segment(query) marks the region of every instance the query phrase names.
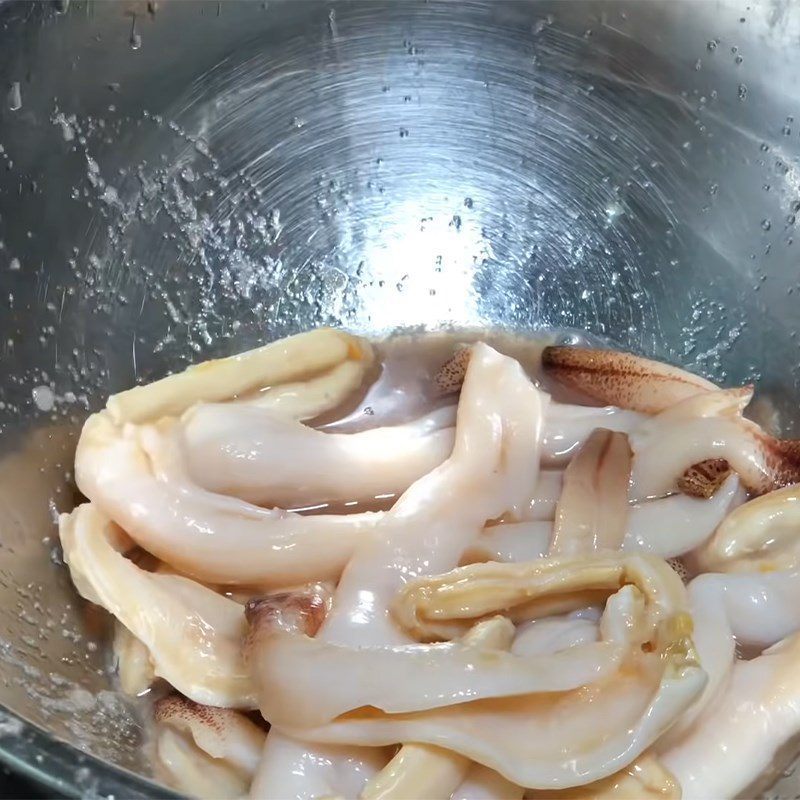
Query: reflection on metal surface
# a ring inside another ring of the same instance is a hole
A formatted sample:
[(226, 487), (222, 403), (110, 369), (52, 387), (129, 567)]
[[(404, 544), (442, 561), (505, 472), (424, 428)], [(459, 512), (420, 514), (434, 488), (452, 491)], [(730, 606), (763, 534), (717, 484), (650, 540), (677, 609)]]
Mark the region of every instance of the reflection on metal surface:
[[(780, 415), (793, 408), (798, 389), (795, 216), (800, 210), (800, 99), (794, 43), (800, 33), (800, 8), (786, 0), (677, 3), (668, 2), (303, 2), (271, 0), (267, 3), (113, 3), (3, 4), (0, 12), (0, 337), (0, 444), (15, 475), (21, 459), (46, 465), (32, 485), (4, 492), (0, 513), (1, 637), (17, 655), (0, 690), (0, 702), (81, 748), (146, 775), (152, 769), (132, 716), (125, 734), (67, 721), (42, 700), (51, 674), (91, 691), (111, 691), (101, 654), (89, 651), (82, 613), (42, 538), (53, 534), (46, 509), (69, 465), (68, 446), (59, 439), (107, 394), (204, 356), (225, 353), (324, 322), (366, 331), (491, 325), (522, 332), (551, 327), (578, 329), (731, 383), (757, 380)], [(57, 630), (38, 641), (45, 620), (56, 620)]]

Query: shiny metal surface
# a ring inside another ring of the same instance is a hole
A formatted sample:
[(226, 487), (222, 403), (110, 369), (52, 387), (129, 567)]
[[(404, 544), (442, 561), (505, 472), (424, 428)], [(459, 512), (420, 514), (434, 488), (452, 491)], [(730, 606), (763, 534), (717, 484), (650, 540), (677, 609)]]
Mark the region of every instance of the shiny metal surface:
[(795, 345), (800, 324), (795, 216), (800, 210), (799, 6), (790, 0), (606, 2), (172, 2), (62, 3), (0, 5), (0, 656), (0, 703), (14, 714), (0, 718), (0, 749), (78, 794), (146, 794), (149, 786), (94, 759), (151, 777), (147, 732), (135, 706), (114, 692), (98, 620), (86, 614), (59, 566), (52, 522), (54, 509), (70, 507), (69, 459), (82, 418), (109, 393), (201, 358), (226, 353), (317, 324), (337, 323), (362, 331), (490, 325), (518, 331), (570, 327), (729, 382), (755, 381), (780, 411), (786, 431), (796, 431), (800, 370)]

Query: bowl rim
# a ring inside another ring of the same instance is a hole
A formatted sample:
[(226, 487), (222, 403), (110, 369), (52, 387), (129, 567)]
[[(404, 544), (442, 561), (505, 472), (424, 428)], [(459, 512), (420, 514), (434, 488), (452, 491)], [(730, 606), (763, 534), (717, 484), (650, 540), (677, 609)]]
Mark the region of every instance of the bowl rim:
[(183, 796), (155, 781), (118, 766), (53, 735), (0, 704), (0, 761), (13, 772), (52, 792), (72, 798), (122, 798), (133, 800), (157, 797), (177, 800)]

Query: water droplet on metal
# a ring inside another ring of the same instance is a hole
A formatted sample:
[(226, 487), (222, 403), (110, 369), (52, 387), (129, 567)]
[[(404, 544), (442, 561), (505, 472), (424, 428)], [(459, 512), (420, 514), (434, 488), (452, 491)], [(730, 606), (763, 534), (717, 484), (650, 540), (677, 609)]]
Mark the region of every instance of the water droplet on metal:
[(771, 228), (771, 220), (765, 218), (761, 223), (761, 226), (764, 231), (769, 231)]
[(737, 93), (739, 100), (743, 101), (746, 99), (748, 91), (747, 87), (743, 82), (738, 85)]
[(141, 35), (138, 33), (136, 25), (136, 15), (134, 14), (132, 18), (129, 40), (130, 47), (134, 50), (140, 49), (142, 42)]
[(709, 40), (707, 43), (707, 49), (709, 52), (713, 52), (715, 50), (717, 46), (717, 42), (713, 40)]
[(33, 401), (39, 410), (44, 411), (48, 411), (52, 410), (55, 404), (55, 395), (50, 387), (43, 385), (35, 387), (32, 391), (32, 395)]
[(20, 83), (17, 81), (12, 83), (8, 93), (8, 106), (9, 110), (14, 111), (21, 109), (22, 105), (22, 100)]

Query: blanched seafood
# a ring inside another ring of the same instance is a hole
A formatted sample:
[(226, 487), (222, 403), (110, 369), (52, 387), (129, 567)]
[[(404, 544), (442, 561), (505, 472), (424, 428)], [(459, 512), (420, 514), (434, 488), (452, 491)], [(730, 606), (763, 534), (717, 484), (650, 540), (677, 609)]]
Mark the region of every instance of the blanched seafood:
[[(147, 385), (139, 386), (111, 397), (106, 407), (115, 424), (127, 422), (140, 423), (165, 416), (178, 415), (198, 402), (211, 402), (232, 399), (265, 389), (292, 383), (307, 377), (318, 377), (320, 373), (340, 367), (343, 363), (352, 362), (361, 367), (361, 377), (373, 361), (372, 349), (366, 341), (342, 332), (324, 328), (295, 336), (231, 357), (206, 362)], [(343, 388), (349, 392), (350, 385), (348, 381)]]
[(451, 795), (452, 800), (520, 800), (526, 793), (523, 787), (517, 786), (497, 772), (477, 763), (473, 763), (461, 785)]
[(752, 396), (752, 387), (739, 390), (718, 390), (690, 397), (642, 424), (630, 438), (635, 455), (630, 497), (638, 499), (663, 495), (676, 490), (678, 479), (696, 463), (710, 459), (724, 459), (737, 474), (746, 488), (754, 493), (761, 494), (800, 480), (800, 445), (794, 441), (777, 439), (768, 435), (753, 422), (740, 415)]
[(315, 745), (311, 747), (306, 743), (270, 731), (262, 753), (258, 769), (250, 789), (250, 796), (259, 800), (302, 800), (306, 798), (358, 798), (369, 780), (378, 774), (390, 756), (388, 748), (338, 746), (334, 745)]
[(739, 660), (733, 667), (729, 682), (721, 696), (697, 721), (692, 732), (677, 745), (663, 754), (662, 760), (682, 787), (684, 800), (704, 800), (711, 797), (735, 797), (748, 789), (759, 776), (776, 769), (775, 758), (800, 732), (800, 687), (798, 683), (798, 663), (800, 659), (800, 634), (795, 634), (749, 661)]
[[(743, 416), (753, 387), (723, 389), (674, 367), (611, 351), (549, 346), (522, 361), (557, 394), (554, 401), (515, 360), (482, 343), (459, 345), (443, 368), (421, 367), (409, 385), (431, 404), (403, 414), (397, 398), (410, 396), (395, 374), (387, 384), (393, 425), (381, 418), (381, 372), (372, 345), (357, 336), (325, 329), (197, 367), (110, 398), (106, 409), (87, 420), (76, 454), (76, 480), (89, 502), (59, 520), (65, 559), (79, 593), (115, 616), (114, 647), (121, 687), (133, 695), (167, 683), (179, 692), (156, 702), (157, 749), (166, 777), (182, 791), (196, 796), (357, 800), (442, 800), (728, 798), (749, 789), (800, 732), (800, 691), (792, 677), (800, 671), (800, 512), (800, 444), (775, 438)], [(563, 402), (573, 392), (602, 407)], [(271, 727), (255, 725), (255, 708)], [(347, 514), (355, 506), (381, 510)]]
[(542, 362), (545, 372), (560, 382), (587, 395), (600, 404), (607, 404), (648, 414), (656, 414), (685, 399), (716, 388), (712, 383), (676, 367), (617, 351), (563, 346), (550, 346), (543, 351)]
[[(355, 713), (321, 728), (303, 729), (301, 735), (313, 741), (340, 742), (377, 745), (400, 740), (420, 741), (449, 747), (496, 770), (516, 784), (539, 788), (561, 788), (594, 781), (617, 771), (639, 755), (667, 730), (700, 692), (705, 680), (680, 635), (662, 642), (671, 654), (663, 664), (660, 656), (647, 663), (629, 664), (637, 677), (630, 682), (617, 679), (602, 680), (562, 697), (560, 693), (528, 695), (516, 698), (480, 701), (428, 711), (384, 716), (374, 712)], [(623, 606), (614, 613), (632, 614), (637, 601), (634, 592), (622, 590), (614, 603)], [(603, 722), (611, 717), (621, 722), (620, 727), (606, 728)], [(565, 752), (571, 753), (567, 763), (562, 759)]]
[[(676, 779), (662, 763), (653, 756), (648, 754), (638, 759), (629, 766), (609, 777), (593, 783), (558, 792), (558, 800), (680, 800), (682, 794), (680, 785)], [(533, 792), (526, 796), (533, 800), (551, 800), (553, 793)]]
[(591, 556), (553, 557), (517, 564), (484, 563), (467, 566), (435, 577), (410, 581), (397, 594), (392, 607), (395, 620), (418, 639), (431, 640), (453, 637), (485, 615), (504, 610), (520, 621), (548, 615), (542, 609), (550, 610), (554, 601), (564, 600), (566, 605), (583, 608), (629, 584), (636, 587), (637, 595), (645, 603), (642, 610), (647, 625), (654, 629), (665, 619), (688, 611), (688, 601), (682, 581), (664, 561), (652, 556), (609, 553)]
[(388, 611), (396, 593), (409, 579), (456, 567), (463, 552), (480, 533), (487, 521), (504, 515), (513, 519), (528, 513), (539, 469), (538, 444), (548, 398), (531, 384), (516, 362), (478, 343), (473, 349), (459, 403), (455, 444), (451, 455), (442, 465), (412, 485), (382, 519), (373, 536), (364, 539), (348, 565), (338, 587), (331, 617), (327, 620), (322, 634), (331, 642), (360, 645), (401, 643), (409, 641), (392, 623)]
[(197, 746), (212, 758), (223, 760), (243, 774), (252, 776), (256, 770), (266, 732), (242, 714), (225, 708), (204, 706), (177, 695), (170, 695), (158, 701), (154, 708), (156, 722), (190, 735)]
[(736, 662), (736, 646), (758, 651), (768, 648), (800, 630), (800, 575), (793, 573), (776, 573), (721, 574), (707, 573), (697, 577), (687, 586), (694, 627), (693, 637), (698, 656), (708, 676), (708, 682), (700, 698), (660, 744), (667, 747), (683, 738), (692, 727), (697, 717), (713, 704), (718, 702)]
[[(409, 629), (442, 633), (450, 623), (473, 620), (498, 611), (534, 616), (536, 599), (551, 590), (575, 594), (588, 590), (611, 592), (601, 624), (601, 638), (620, 651), (611, 672), (602, 671), (579, 688), (521, 694), (514, 698), (475, 699), (468, 692), (461, 695), (472, 702), (437, 707), (437, 702), (428, 702), (428, 710), (380, 713), (374, 701), (351, 709), (347, 715), (320, 727), (288, 729), (312, 741), (380, 745), (403, 739), (447, 746), (500, 772), (516, 784), (536, 788), (560, 788), (594, 781), (613, 773), (639, 755), (669, 728), (704, 688), (705, 676), (694, 658), (684, 585), (668, 566), (649, 556), (595, 562), (595, 558), (572, 565), (558, 559), (521, 565), (480, 564), (462, 568), (446, 576), (412, 582), (402, 593), (398, 619)], [(583, 664), (590, 644), (565, 650), (559, 667), (569, 673), (571, 655), (575, 666)], [(602, 720), (624, 708), (627, 722), (601, 736)], [(569, 751), (569, 763), (562, 763), (556, 753)], [(482, 663), (476, 653), (472, 670)], [(441, 625), (421, 622), (435, 618)]]
[[(682, 556), (696, 550), (709, 540), (726, 515), (746, 500), (746, 493), (741, 489), (737, 475), (731, 475), (714, 495), (706, 500), (679, 494), (628, 505), (627, 511), (627, 526), (622, 543), (622, 549), (627, 552), (648, 552), (667, 559)], [(546, 519), (536, 519), (526, 522), (510, 522), (488, 526), (465, 553), (465, 563), (488, 560), (517, 562), (535, 559), (547, 554), (553, 534), (554, 523)], [(542, 475), (558, 474), (546, 472)], [(536, 493), (542, 483), (541, 478)]]
[(286, 419), (300, 421), (310, 420), (334, 409), (346, 402), (362, 383), (366, 372), (370, 365), (370, 357), (365, 349), (365, 357), (354, 360), (347, 360), (314, 377), (301, 381), (276, 385), (235, 401), (237, 407), (252, 406), (268, 410)]
[(486, 527), (471, 545), (465, 550), (463, 558), (464, 563), (471, 563), (477, 561), (525, 561), (540, 557), (547, 553), (552, 535), (553, 523), (544, 519), (543, 521), (509, 522)]
[[(411, 743), (404, 745), (386, 766), (365, 787), (360, 796), (360, 800), (401, 800), (408, 797), (423, 797), (432, 800), (439, 798), (446, 800), (460, 787), (467, 778), (471, 762), (465, 757), (455, 752), (428, 745)], [(503, 651), (508, 649), (514, 636), (514, 627), (504, 617), (498, 616), (477, 625), (464, 636), (463, 644), (489, 651)], [(516, 787), (501, 779), (513, 791)]]
[(265, 737), (264, 731), (240, 713), (227, 709), (204, 706), (174, 695), (163, 698), (156, 703), (154, 713), (158, 729), (157, 747), (161, 762), (175, 786), (188, 794), (202, 798), (239, 797), (246, 793), (255, 773)]
[[(458, 414), (455, 449), (446, 463), (406, 491), (381, 528), (379, 537), (361, 544), (340, 584), (332, 614), (320, 634), (327, 641), (342, 644), (390, 644), (405, 641), (405, 636), (390, 623), (389, 605), (395, 591), (408, 577), (454, 566), (469, 540), (477, 534), (488, 519), (507, 513), (513, 518), (529, 512), (538, 469), (537, 451), (546, 397), (535, 390), (515, 362), (480, 344), (471, 349)], [(419, 754), (431, 769), (448, 771), (452, 766), (451, 759), (443, 759), (441, 752), (424, 750)], [(496, 392), (500, 393), (501, 403), (490, 404)]]
[(729, 477), (709, 499), (690, 497), (684, 494), (676, 494), (663, 498), (632, 504), (629, 509), (629, 523), (622, 547), (629, 552), (642, 551), (651, 552), (666, 558), (681, 556), (698, 548), (712, 536), (727, 514), (746, 500), (746, 493), (741, 489), (738, 477), (734, 474)]
[(593, 432), (565, 470), (561, 497), (557, 505), (553, 535), (550, 550), (551, 555), (569, 555), (609, 549), (620, 549), (628, 527), (628, 486), (630, 475), (631, 455), (626, 435), (599, 428)]
[(188, 575), (210, 583), (287, 585), (338, 576), (364, 533), (374, 528), (381, 515), (377, 513), (305, 516), (278, 509), (265, 509), (240, 500), (205, 491), (192, 482), (186, 471), (173, 423), (166, 420), (162, 425), (118, 428), (101, 412), (87, 420), (76, 454), (76, 478), (79, 488), (96, 506), (116, 521), (137, 544)]
[(234, 404), (199, 404), (184, 415), (179, 434), (190, 477), (197, 485), (209, 491), (234, 496), (255, 504), (287, 508), (316, 505), (328, 502), (371, 501), (376, 497), (403, 493), (410, 484), (442, 463), (452, 450), (454, 439), (455, 408), (449, 407), (433, 412), (411, 423), (353, 433), (325, 433), (258, 407), (240, 407)]
[(91, 505), (87, 504), (60, 518), (60, 533), (65, 559), (76, 587), (85, 598), (101, 606), (114, 615), (147, 650), (154, 674), (163, 678), (188, 697), (202, 704), (235, 708), (253, 708), (255, 704), (254, 686), (241, 654), (240, 643), (246, 629), (243, 607), (208, 588), (182, 576), (145, 572), (122, 554), (133, 545), (118, 528)]
[(800, 562), (800, 485), (792, 485), (754, 499), (733, 511), (718, 527), (715, 534), (697, 555), (702, 568), (711, 571), (758, 571), (763, 572), (796, 569)]
[[(607, 677), (618, 667), (624, 655), (613, 640), (587, 644), (580, 652), (546, 657), (529, 657), (496, 652), (484, 660), (471, 644), (459, 642), (386, 646), (366, 645), (351, 648), (312, 638), (305, 629), (305, 611), (296, 607), (298, 600), (289, 596), (289, 615), (282, 602), (267, 601), (253, 606), (248, 616), (252, 628), (247, 645), (256, 651), (251, 660), (260, 690), (260, 707), (265, 717), (280, 728), (310, 727), (328, 723), (342, 715), (367, 706), (394, 714), (455, 705), (464, 701), (518, 696), (538, 692), (566, 692)], [(350, 676), (350, 681), (337, 681), (335, 687), (324, 683), (324, 676)], [(417, 681), (403, 681), (406, 675), (416, 675)], [(308, 599), (309, 606), (313, 609), (313, 598)]]
[(543, 463), (550, 467), (562, 467), (567, 464), (593, 432), (599, 428), (622, 433), (631, 433), (647, 418), (638, 413), (614, 407), (597, 408), (552, 402), (546, 419), (542, 439), (541, 452)]
[(147, 692), (156, 678), (155, 672), (148, 648), (127, 629), (119, 620), (115, 620), (114, 626), (113, 649), (120, 686), (123, 692), (129, 695), (137, 696)]

